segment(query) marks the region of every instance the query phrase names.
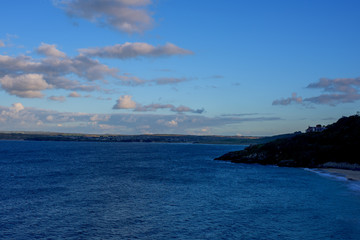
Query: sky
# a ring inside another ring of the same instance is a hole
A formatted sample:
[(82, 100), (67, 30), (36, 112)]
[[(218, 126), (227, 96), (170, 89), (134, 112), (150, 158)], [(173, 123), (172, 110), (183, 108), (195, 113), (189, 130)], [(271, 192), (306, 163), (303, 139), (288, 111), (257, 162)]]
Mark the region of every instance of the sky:
[(317, 124), (328, 125), (343, 116), (355, 115), (359, 110), (360, 96), (360, 2), (355, 0), (272, 0), (183, 1), (165, 0), (2, 0), (0, 5), (0, 131), (44, 131), (78, 133), (121, 134), (188, 134), (211, 135), (267, 136), (300, 131)]

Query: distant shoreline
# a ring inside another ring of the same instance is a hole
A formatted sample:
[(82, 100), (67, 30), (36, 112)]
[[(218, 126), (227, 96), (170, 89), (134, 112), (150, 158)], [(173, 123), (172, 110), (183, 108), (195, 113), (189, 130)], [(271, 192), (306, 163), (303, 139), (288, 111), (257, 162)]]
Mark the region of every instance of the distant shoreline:
[(174, 143), (187, 143), (210, 144), (242, 145), (262, 144), (277, 139), (293, 136), (295, 134), (286, 134), (269, 137), (238, 136), (201, 135), (189, 135), (167, 134), (153, 134), (131, 135), (103, 134), (60, 133), (52, 132), (0, 132), (0, 140), (9, 140), (42, 141), (53, 141), (100, 142), (151, 142)]

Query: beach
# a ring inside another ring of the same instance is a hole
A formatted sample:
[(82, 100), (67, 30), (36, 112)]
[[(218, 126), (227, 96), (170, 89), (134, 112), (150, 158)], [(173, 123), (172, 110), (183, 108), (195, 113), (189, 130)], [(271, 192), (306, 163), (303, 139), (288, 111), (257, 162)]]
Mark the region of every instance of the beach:
[(330, 173), (333, 173), (337, 174), (342, 175), (347, 178), (347, 179), (356, 181), (360, 181), (360, 171), (354, 170), (343, 169), (329, 168), (327, 168), (321, 169)]

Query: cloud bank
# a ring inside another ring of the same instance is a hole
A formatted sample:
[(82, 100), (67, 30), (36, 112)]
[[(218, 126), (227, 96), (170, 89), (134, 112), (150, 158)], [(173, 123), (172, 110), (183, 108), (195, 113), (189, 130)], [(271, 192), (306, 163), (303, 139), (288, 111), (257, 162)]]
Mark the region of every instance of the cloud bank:
[(176, 133), (183, 134), (204, 133), (204, 129), (212, 130), (210, 129), (222, 128), (226, 125), (239, 124), (247, 122), (255, 122), (276, 121), (281, 119), (274, 117), (267, 118), (263, 117), (246, 118), (240, 117), (207, 117), (200, 115), (170, 114), (166, 115), (146, 114), (136, 113), (138, 114), (95, 114), (72, 112), (61, 112), (35, 108), (25, 107), (20, 103), (15, 103), (10, 107), (0, 106), (0, 131), (33, 131), (37, 130), (46, 131), (73, 132), (102, 133), (133, 134), (148, 133)]

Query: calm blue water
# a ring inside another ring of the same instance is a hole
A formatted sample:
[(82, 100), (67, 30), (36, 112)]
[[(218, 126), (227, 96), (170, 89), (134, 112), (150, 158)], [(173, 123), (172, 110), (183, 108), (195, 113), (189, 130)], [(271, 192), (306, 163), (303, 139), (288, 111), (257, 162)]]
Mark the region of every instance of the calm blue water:
[(360, 239), (360, 193), (349, 186), (350, 182), (331, 179), (300, 169), (226, 163), (212, 160), (213, 158), (229, 151), (242, 148), (237, 146), (178, 144), (121, 143), (51, 142), (34, 142), (0, 141), (0, 239), (268, 239)]

